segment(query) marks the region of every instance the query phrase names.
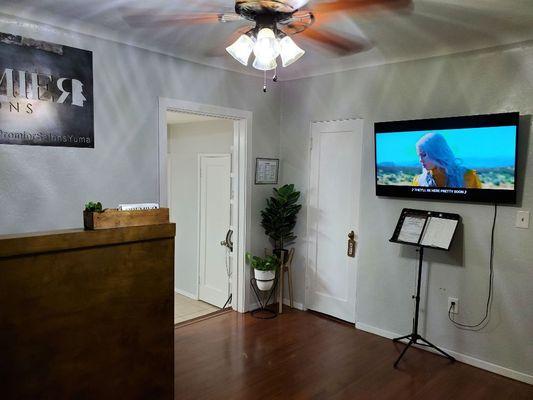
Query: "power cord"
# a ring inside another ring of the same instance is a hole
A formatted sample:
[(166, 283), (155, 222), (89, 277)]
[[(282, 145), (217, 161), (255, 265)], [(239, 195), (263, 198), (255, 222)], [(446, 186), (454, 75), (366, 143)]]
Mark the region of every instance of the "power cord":
[(493, 289), (493, 276), (494, 268), (493, 270), (494, 247), (494, 240), (495, 224), (497, 216), (497, 204), (494, 204), (494, 214), (492, 227), (491, 232), (490, 257), (489, 262), (489, 276), (488, 295), (486, 305), (485, 314), (480, 322), (476, 324), (469, 324), (461, 323), (453, 319), (451, 311), (455, 304), (452, 302), (448, 311), (448, 317), (451, 322), (456, 326), (461, 329), (476, 331), (478, 331), (484, 328), (490, 319), (490, 314), (492, 301)]

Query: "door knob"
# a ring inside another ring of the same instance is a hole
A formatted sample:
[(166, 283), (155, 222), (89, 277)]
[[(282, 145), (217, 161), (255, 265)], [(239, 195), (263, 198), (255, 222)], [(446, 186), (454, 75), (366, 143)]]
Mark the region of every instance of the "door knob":
[(347, 255), (350, 257), (355, 257), (355, 249), (356, 245), (355, 234), (353, 230), (348, 234), (348, 242)]
[(233, 251), (233, 243), (232, 238), (233, 232), (230, 228), (227, 232), (225, 240), (221, 241), (220, 245), (227, 247), (232, 253)]

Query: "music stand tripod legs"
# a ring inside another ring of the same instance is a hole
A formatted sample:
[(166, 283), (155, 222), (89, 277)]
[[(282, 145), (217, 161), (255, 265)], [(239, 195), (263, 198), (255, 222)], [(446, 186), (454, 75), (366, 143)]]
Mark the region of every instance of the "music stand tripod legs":
[[(415, 298), (415, 314), (413, 324), (413, 329), (412, 333), (393, 339), (393, 342), (397, 342), (404, 339), (409, 339), (409, 341), (394, 364), (394, 368), (396, 368), (398, 364), (408, 349), (411, 345), (416, 344), (424, 346), (433, 348), (454, 363), (455, 358), (445, 352), (418, 334), (418, 324), (419, 312), (420, 296), (421, 278), (423, 255), (423, 247), (419, 247), (419, 259), (418, 272), (417, 289), (416, 296), (412, 296)], [(418, 341), (424, 342), (420, 344)]]

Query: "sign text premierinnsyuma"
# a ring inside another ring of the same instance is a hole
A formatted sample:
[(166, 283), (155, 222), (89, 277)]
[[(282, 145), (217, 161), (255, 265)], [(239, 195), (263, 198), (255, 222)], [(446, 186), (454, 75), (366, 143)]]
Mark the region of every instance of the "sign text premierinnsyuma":
[(84, 102), (87, 100), (83, 94), (83, 83), (76, 79), (61, 77), (57, 78), (49, 75), (32, 72), (16, 70), (9, 68), (5, 68), (2, 72), (0, 79), (0, 102), (6, 103), (0, 105), (0, 107), (8, 104), (10, 112), (24, 112), (28, 114), (33, 114), (33, 106), (31, 102), (24, 102), (22, 109), (20, 101), (34, 100), (41, 101), (49, 101), (61, 104), (67, 104), (79, 107), (84, 107)]

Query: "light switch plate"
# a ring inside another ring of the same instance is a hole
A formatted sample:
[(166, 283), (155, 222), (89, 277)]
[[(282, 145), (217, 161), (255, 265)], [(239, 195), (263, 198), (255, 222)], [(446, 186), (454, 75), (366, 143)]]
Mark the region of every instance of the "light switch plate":
[(529, 211), (517, 211), (516, 218), (515, 227), (519, 228), (528, 229), (529, 227)]

